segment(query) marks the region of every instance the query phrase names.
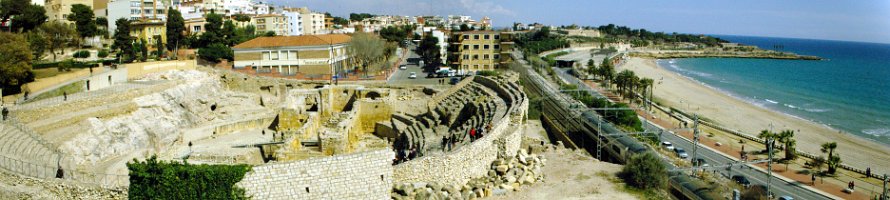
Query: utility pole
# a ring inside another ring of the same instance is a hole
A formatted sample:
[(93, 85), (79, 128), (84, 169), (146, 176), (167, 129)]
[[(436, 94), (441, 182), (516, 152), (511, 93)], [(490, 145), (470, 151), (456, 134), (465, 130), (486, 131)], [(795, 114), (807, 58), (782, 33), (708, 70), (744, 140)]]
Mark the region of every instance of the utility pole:
[[(699, 137), (699, 130), (698, 128), (699, 120), (696, 113), (696, 115), (694, 115), (693, 136), (693, 140), (692, 142), (693, 146), (692, 157), (689, 159), (692, 161), (693, 165), (694, 166), (696, 165), (696, 160), (697, 152)], [(693, 170), (691, 174), (695, 175), (695, 166), (694, 168), (693, 166)]]
[[(767, 197), (769, 198), (771, 195), (771, 186), (772, 172), (771, 168), (773, 153), (773, 140), (776, 139), (772, 137), (768, 137), (767, 141), (768, 159), (768, 167), (767, 188)], [(770, 133), (772, 133), (772, 124), (770, 124)]]

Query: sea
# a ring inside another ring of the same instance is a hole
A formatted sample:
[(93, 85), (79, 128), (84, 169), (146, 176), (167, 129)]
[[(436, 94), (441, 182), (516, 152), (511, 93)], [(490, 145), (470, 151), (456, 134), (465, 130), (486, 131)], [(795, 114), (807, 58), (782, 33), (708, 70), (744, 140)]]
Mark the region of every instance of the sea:
[(825, 125), (843, 132), (855, 135), (890, 146), (890, 44), (804, 39), (717, 35), (714, 36), (733, 42), (757, 46), (764, 49), (792, 52), (797, 54), (818, 56), (825, 59), (819, 61), (728, 58), (709, 58), (665, 59), (656, 61), (660, 66), (732, 96), (761, 107)]

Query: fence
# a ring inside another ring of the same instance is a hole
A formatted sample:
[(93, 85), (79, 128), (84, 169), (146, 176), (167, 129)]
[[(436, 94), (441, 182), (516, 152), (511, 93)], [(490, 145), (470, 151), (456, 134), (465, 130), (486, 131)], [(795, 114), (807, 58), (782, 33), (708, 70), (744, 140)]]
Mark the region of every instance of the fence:
[(16, 100), (16, 105), (9, 107), (12, 110), (26, 110), (55, 105), (80, 101), (88, 101), (110, 95), (141, 89), (147, 89), (150, 91), (159, 91), (179, 83), (178, 81), (152, 81), (143, 83), (135, 82), (118, 84), (109, 87), (91, 91), (85, 91), (69, 94), (66, 96), (59, 96), (36, 100), (30, 100), (26, 101), (22, 99)]

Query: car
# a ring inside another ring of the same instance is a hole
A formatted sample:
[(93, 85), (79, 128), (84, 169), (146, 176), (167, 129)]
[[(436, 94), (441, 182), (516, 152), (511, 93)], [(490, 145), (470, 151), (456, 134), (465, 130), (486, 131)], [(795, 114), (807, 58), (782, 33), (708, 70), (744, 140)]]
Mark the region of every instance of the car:
[(671, 142), (670, 142), (664, 141), (666, 142), (662, 142), (662, 146), (663, 146), (668, 150), (669, 150), (673, 151), (675, 148)]
[(735, 175), (731, 177), (732, 180), (746, 188), (750, 187), (750, 182), (745, 176), (739, 175)]
[(412, 72), (410, 73), (408, 78), (412, 79), (416, 79), (417, 77), (417, 76), (416, 72)]
[(682, 158), (680, 159), (684, 159), (688, 158), (688, 155), (686, 151), (682, 148), (677, 147), (676, 146), (675, 151), (678, 157)]
[(407, 65), (400, 65), (399, 69), (402, 70), (406, 70), (407, 69)]
[(785, 195), (787, 196), (782, 196), (777, 199), (779, 200), (794, 200), (794, 198), (790, 196), (789, 196)]

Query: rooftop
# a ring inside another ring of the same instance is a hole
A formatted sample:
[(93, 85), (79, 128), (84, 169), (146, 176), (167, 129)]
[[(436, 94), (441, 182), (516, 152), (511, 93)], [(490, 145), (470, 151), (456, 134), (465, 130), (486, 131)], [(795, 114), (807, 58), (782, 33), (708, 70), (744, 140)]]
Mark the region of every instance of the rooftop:
[(315, 46), (348, 43), (352, 37), (344, 34), (328, 34), (326, 35), (314, 35), (292, 36), (259, 37), (234, 46), (233, 48), (237, 49), (256, 48), (275, 47), (298, 46)]

